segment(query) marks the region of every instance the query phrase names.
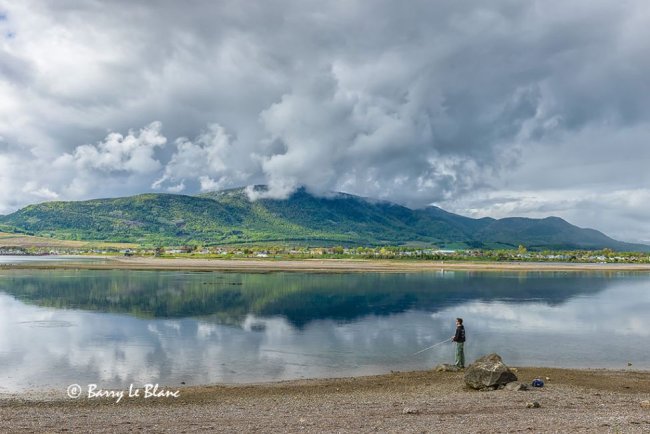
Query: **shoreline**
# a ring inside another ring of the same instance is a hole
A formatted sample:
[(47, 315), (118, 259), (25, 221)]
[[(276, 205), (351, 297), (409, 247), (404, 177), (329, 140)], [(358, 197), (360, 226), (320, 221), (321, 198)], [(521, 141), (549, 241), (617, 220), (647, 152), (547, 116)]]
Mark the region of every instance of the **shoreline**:
[(221, 271), (228, 272), (385, 272), (393, 273), (418, 272), (463, 271), (560, 272), (578, 271), (583, 272), (593, 271), (602, 272), (650, 272), (650, 264), (643, 264), (535, 262), (489, 262), (427, 261), (347, 259), (299, 259), (293, 260), (176, 258), (126, 257), (95, 257), (79, 256), (79, 259), (98, 259), (107, 261), (102, 263), (66, 261), (54, 261), (34, 263), (1, 264), (0, 269), (77, 269), (100, 270), (114, 269), (135, 270)]
[[(254, 394), (276, 393), (281, 390), (299, 390), (303, 393), (313, 393), (327, 387), (339, 387), (353, 383), (357, 386), (376, 388), (391, 383), (408, 383), (426, 378), (434, 382), (452, 379), (459, 380), (458, 386), (467, 393), (485, 392), (465, 388), (461, 380), (465, 371), (437, 371), (433, 368), (428, 370), (392, 371), (386, 373), (341, 377), (325, 377), (303, 378), (235, 383), (175, 384), (157, 383), (163, 390), (180, 390), (180, 395), (186, 399), (194, 399), (206, 393), (229, 393), (234, 396)], [(571, 368), (532, 366), (509, 367), (516, 374), (519, 382), (526, 382), (528, 378), (553, 378), (553, 384), (561, 383), (601, 390), (620, 391), (628, 393), (645, 392), (650, 393), (650, 369), (630, 368), (625, 369), (615, 368)], [(66, 402), (76, 402), (80, 405), (90, 405), (94, 401), (101, 403), (111, 403), (111, 398), (81, 399), (77, 401), (67, 396), (64, 388), (50, 388), (43, 390), (31, 388), (20, 391), (0, 393), (0, 404), (11, 404), (33, 402), (61, 403)], [(615, 384), (612, 379), (623, 380)], [(171, 400), (168, 404), (179, 400)]]
[[(522, 430), (537, 432), (646, 432), (650, 429), (650, 409), (643, 405), (650, 397), (650, 372), (646, 371), (515, 367), (519, 382), (528, 384), (536, 377), (545, 378), (545, 386), (524, 391), (499, 391), (480, 392), (464, 388), (463, 372), (412, 371), (362, 377), (298, 380), (240, 385), (218, 385), (163, 388), (180, 392), (178, 397), (129, 398), (115, 404), (115, 398), (52, 398), (48, 399), (0, 398), (0, 415), (4, 428), (14, 431), (91, 431), (106, 432), (144, 430), (166, 432), (193, 431), (230, 432), (443, 432), (507, 432)], [(527, 402), (540, 402), (540, 408), (526, 408)]]

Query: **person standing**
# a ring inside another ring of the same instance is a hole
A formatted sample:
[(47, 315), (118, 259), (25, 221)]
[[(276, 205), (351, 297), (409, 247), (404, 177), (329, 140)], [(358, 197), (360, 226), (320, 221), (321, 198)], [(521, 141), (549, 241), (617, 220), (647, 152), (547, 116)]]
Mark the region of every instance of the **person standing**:
[(456, 343), (455, 362), (455, 366), (459, 368), (464, 368), (464, 361), (465, 363), (464, 354), (464, 344), (466, 339), (465, 335), (465, 331), (462, 318), (456, 318), (456, 331), (454, 336), (452, 336), (452, 341)]

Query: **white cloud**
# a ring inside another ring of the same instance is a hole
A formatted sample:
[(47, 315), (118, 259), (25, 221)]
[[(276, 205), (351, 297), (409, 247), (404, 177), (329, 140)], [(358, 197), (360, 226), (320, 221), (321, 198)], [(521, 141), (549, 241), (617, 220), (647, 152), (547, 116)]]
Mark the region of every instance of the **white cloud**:
[(36, 182), (32, 181), (28, 181), (23, 188), (22, 192), (38, 198), (41, 198), (45, 200), (53, 200), (58, 198), (59, 194), (50, 190), (49, 188), (45, 187), (40, 187)]
[(175, 141), (176, 150), (165, 167), (162, 176), (153, 182), (151, 188), (158, 189), (172, 182), (179, 182), (185, 189), (185, 180), (191, 180), (199, 183), (201, 191), (215, 190), (233, 185), (240, 185), (249, 181), (250, 173), (255, 171), (257, 164), (254, 158), (246, 159), (240, 155), (241, 146), (229, 136), (224, 128), (218, 124), (212, 124), (193, 140), (181, 137)]
[(203, 192), (210, 191), (214, 191), (221, 190), (225, 184), (221, 181), (224, 180), (227, 182), (227, 178), (222, 178), (218, 181), (215, 180), (208, 176), (200, 176), (199, 178), (200, 186), (200, 190)]
[(171, 193), (180, 193), (184, 191), (186, 187), (184, 182), (182, 181), (178, 184), (174, 185), (167, 188), (167, 191)]
[(66, 153), (53, 162), (55, 166), (71, 166), (78, 171), (82, 171), (95, 169), (105, 172), (123, 171), (143, 174), (155, 172), (161, 167), (160, 162), (155, 158), (154, 153), (156, 149), (165, 145), (167, 139), (159, 133), (162, 126), (160, 122), (153, 122), (136, 133), (131, 131), (125, 136), (119, 133), (110, 133), (105, 140), (95, 145), (80, 145), (71, 153)]

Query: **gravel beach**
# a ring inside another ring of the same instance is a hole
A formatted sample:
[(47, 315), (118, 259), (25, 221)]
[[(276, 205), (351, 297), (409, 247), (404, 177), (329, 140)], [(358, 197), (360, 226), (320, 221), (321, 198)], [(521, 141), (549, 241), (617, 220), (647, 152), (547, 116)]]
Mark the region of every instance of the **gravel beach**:
[[(523, 432), (650, 433), (650, 372), (532, 368), (521, 368), (516, 371), (520, 381), (528, 383), (537, 376), (546, 379), (545, 386), (524, 391), (503, 390), (480, 392), (465, 388), (462, 373), (425, 371), (398, 373), (369, 377), (295, 381), (253, 385), (182, 387), (165, 387), (169, 391), (179, 391), (179, 398), (126, 398), (117, 403), (115, 398), (67, 398), (64, 390), (41, 394), (37, 391), (0, 398), (0, 432), (125, 432), (132, 431), (155, 432), (305, 432), (309, 433), (332, 432), (350, 433), (377, 432), (463, 432), (474, 433)], [(528, 408), (528, 404), (537, 401), (540, 408)]]

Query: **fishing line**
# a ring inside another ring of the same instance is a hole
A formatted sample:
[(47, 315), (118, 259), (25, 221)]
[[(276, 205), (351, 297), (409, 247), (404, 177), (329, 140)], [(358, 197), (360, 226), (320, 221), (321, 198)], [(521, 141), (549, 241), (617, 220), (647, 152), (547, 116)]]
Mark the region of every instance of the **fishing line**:
[(423, 349), (413, 354), (414, 355), (416, 355), (433, 348), (437, 346), (452, 340), (452, 338), (449, 338), (445, 340), (437, 343), (429, 347)]

